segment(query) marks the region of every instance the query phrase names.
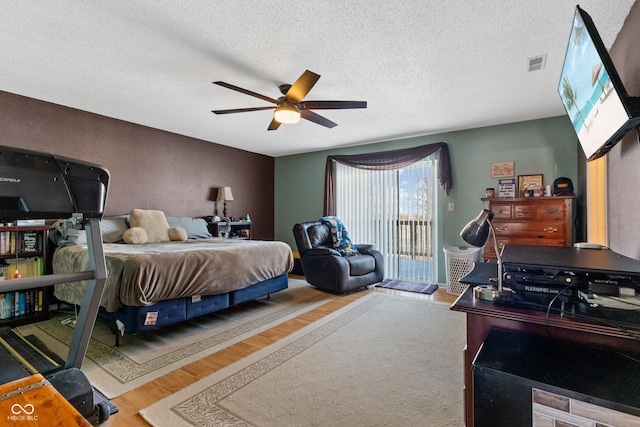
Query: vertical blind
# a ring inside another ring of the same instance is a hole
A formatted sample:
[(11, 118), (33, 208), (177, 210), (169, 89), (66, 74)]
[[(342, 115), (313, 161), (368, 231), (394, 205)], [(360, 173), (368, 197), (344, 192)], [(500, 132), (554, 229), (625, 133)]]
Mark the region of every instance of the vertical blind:
[(435, 219), (436, 207), (437, 165), (434, 156), (429, 157), (401, 169), (387, 170), (369, 170), (355, 168), (336, 163), (335, 175), (335, 206), (336, 214), (345, 224), (353, 241), (357, 243), (371, 243), (384, 254), (386, 278), (433, 282), (437, 276), (435, 271), (436, 259), (433, 224)]

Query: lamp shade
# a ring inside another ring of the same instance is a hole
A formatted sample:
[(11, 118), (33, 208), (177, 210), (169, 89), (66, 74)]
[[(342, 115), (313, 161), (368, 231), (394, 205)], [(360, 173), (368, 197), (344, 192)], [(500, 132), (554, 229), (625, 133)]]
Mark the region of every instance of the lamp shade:
[(300, 111), (294, 106), (285, 104), (277, 107), (274, 113), (274, 119), (280, 123), (289, 124), (298, 122), (300, 119)]
[(480, 247), (484, 246), (489, 238), (490, 228), (491, 227), (490, 222), (494, 215), (492, 211), (484, 209), (478, 216), (467, 224), (460, 233), (460, 237), (467, 243), (473, 246)]
[(218, 191), (216, 201), (233, 201), (234, 199), (232, 194), (231, 187), (226, 186), (228, 187), (222, 187), (218, 188)]

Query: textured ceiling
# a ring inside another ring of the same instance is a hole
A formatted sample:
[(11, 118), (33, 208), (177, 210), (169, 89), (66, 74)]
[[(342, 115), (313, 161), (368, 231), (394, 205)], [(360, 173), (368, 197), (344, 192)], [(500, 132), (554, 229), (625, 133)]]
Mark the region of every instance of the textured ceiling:
[[(565, 114), (556, 89), (576, 3), (567, 0), (509, 1), (318, 0), (311, 2), (287, 0), (204, 0), (104, 1), (3, 0), (0, 9), (0, 90), (10, 92), (270, 156), (277, 156), (366, 143), (555, 116)], [(339, 125), (331, 130), (308, 121), (282, 126), (276, 131), (266, 131), (273, 114), (270, 110), (229, 115), (213, 115), (210, 110), (266, 106), (267, 102), (211, 84), (218, 79), (276, 99), (280, 94), (277, 85), (293, 82), (306, 68), (323, 76), (305, 99), (320, 100), (367, 100), (367, 110), (316, 111)], [(579, 5), (592, 16), (606, 46), (610, 48), (634, 0), (584, 0)], [(546, 66), (540, 71), (528, 72), (528, 59), (546, 53)]]

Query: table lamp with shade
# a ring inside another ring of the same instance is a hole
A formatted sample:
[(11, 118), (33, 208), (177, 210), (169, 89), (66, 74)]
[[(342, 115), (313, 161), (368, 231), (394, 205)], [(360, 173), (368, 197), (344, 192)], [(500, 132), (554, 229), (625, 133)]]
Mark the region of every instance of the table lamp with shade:
[(509, 298), (513, 297), (513, 291), (507, 288), (503, 288), (503, 276), (502, 255), (498, 245), (494, 227), (491, 222), (493, 218), (494, 214), (491, 210), (485, 209), (464, 227), (459, 236), (467, 243), (476, 247), (483, 247), (487, 242), (491, 233), (493, 239), (494, 247), (497, 259), (497, 278), (491, 278), (491, 282), (495, 282), (495, 286), (491, 285), (487, 286), (483, 285), (474, 287), (474, 295), (482, 299), (489, 300), (495, 300), (498, 298)]
[(222, 201), (223, 203), (223, 215), (226, 219), (227, 217), (227, 213), (226, 202), (229, 201), (233, 201), (234, 199), (231, 189), (229, 186), (224, 186), (226, 187), (222, 187), (218, 188), (218, 191), (216, 201)]

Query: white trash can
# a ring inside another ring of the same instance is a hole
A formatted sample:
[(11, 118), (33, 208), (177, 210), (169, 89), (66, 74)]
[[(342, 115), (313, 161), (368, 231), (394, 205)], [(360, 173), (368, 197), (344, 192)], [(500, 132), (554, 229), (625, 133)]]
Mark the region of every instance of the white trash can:
[(446, 246), (443, 249), (445, 253), (446, 271), (446, 277), (447, 291), (449, 294), (460, 295), (465, 289), (467, 285), (460, 283), (459, 279), (463, 277), (473, 269), (474, 263), (479, 261), (481, 248), (466, 248)]

